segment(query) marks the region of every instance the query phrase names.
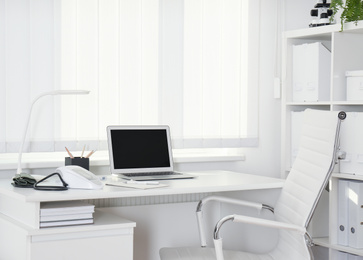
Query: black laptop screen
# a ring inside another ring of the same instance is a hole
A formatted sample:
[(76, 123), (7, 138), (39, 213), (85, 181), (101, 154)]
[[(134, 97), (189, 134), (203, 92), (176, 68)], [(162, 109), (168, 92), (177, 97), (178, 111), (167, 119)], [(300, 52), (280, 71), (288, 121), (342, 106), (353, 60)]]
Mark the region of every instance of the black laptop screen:
[(165, 129), (116, 129), (111, 131), (111, 135), (112, 149), (114, 165), (114, 169), (125, 169), (148, 168), (155, 168), (170, 167), (169, 151), (168, 149), (167, 134)]

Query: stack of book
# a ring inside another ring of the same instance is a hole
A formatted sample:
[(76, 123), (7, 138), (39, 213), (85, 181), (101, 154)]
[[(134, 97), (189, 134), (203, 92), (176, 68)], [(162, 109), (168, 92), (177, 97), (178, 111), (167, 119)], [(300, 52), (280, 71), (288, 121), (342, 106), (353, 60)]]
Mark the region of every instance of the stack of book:
[(61, 201), (57, 202), (49, 202), (41, 204), (40, 213), (40, 228), (47, 227), (68, 226), (77, 225), (92, 224), (94, 221), (93, 215), (95, 207), (94, 205), (81, 201)]
[(363, 182), (361, 181), (342, 179), (338, 179), (338, 223), (337, 227), (338, 233), (338, 244), (355, 248), (363, 249)]

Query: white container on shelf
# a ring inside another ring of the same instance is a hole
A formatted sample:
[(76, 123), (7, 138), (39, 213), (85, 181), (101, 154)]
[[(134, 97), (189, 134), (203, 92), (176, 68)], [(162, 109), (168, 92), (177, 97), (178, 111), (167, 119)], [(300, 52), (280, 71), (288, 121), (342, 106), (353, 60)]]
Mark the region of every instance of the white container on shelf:
[(304, 113), (303, 112), (291, 111), (291, 168), (297, 156), (298, 152), (299, 145), (300, 143), (301, 131), (303, 123), (303, 117)]
[(292, 66), (293, 94), (292, 98), (294, 102), (306, 102), (327, 101), (330, 97), (330, 82), (331, 52), (320, 42), (316, 42), (314, 43), (307, 43), (299, 45), (293, 45), (293, 61)]
[(346, 71), (347, 83), (347, 101), (363, 101), (363, 70), (360, 70), (356, 71)]
[(363, 112), (347, 112), (347, 118), (342, 122), (341, 127), (340, 137), (341, 151), (346, 152), (346, 157), (344, 160), (340, 160), (340, 172), (343, 173), (354, 174), (359, 175), (363, 175), (363, 120)]

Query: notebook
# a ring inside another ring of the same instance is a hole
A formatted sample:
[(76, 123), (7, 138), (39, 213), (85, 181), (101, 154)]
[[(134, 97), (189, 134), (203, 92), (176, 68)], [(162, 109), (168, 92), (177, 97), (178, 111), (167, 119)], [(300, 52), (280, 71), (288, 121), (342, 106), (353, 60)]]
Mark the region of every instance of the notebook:
[(107, 133), (108, 145), (110, 164), (110, 170), (113, 175), (117, 175), (125, 179), (132, 180), (153, 180), (176, 179), (193, 178), (193, 176), (185, 173), (175, 172), (173, 168), (173, 160), (171, 147), (170, 130), (168, 126), (128, 126), (121, 125), (117, 126), (107, 126)]

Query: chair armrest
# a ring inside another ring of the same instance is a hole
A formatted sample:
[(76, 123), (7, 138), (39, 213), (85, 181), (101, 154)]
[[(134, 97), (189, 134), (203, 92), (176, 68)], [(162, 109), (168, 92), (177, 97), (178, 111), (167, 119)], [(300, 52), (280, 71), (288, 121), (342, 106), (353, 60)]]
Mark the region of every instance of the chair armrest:
[(223, 218), (217, 223), (214, 234), (214, 239), (219, 239), (219, 231), (221, 227), (226, 221), (231, 220), (234, 222), (240, 223), (244, 223), (261, 226), (273, 228), (278, 229), (283, 229), (287, 230), (294, 231), (303, 235), (307, 233), (306, 228), (293, 224), (276, 221), (246, 216), (238, 215), (231, 215), (224, 218)]
[(258, 209), (256, 210), (261, 211), (263, 209), (267, 209), (271, 211), (272, 212), (274, 212), (274, 209), (270, 206), (261, 203), (251, 202), (243, 200), (228, 198), (229, 197), (215, 196), (208, 196), (199, 201), (196, 212), (197, 216), (197, 221), (198, 225), (201, 244), (202, 247), (206, 247), (206, 241), (203, 223), (203, 220), (202, 207), (206, 204), (211, 201), (216, 201), (224, 203), (238, 205)]
[(299, 226), (294, 224), (285, 223), (277, 221), (257, 218), (253, 217), (238, 215), (229, 215), (219, 220), (215, 227), (214, 234), (214, 242), (217, 260), (224, 260), (223, 253), (223, 249), (222, 238), (219, 237), (219, 232), (221, 228), (224, 223), (231, 220), (231, 221), (239, 223), (244, 223), (261, 226), (273, 228), (278, 229), (283, 229), (293, 231), (298, 233), (304, 236), (309, 246), (313, 244), (311, 237), (304, 227)]
[(267, 209), (271, 211), (271, 212), (275, 212), (274, 211), (273, 207), (260, 203), (252, 202), (244, 200), (230, 198), (226, 197), (218, 196), (208, 196), (199, 201), (197, 208), (197, 212), (201, 211), (203, 206), (209, 202), (212, 201), (216, 201), (224, 203), (237, 205), (249, 207), (254, 208), (258, 209), (256, 210)]
[(305, 227), (300, 226), (293, 224), (287, 223), (271, 220), (262, 219), (246, 216), (238, 215), (234, 215), (233, 223), (234, 222), (247, 223), (262, 226), (279, 229), (283, 229), (293, 231), (305, 236), (308, 246), (312, 246), (314, 245), (313, 240), (309, 233), (307, 231)]

